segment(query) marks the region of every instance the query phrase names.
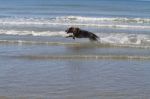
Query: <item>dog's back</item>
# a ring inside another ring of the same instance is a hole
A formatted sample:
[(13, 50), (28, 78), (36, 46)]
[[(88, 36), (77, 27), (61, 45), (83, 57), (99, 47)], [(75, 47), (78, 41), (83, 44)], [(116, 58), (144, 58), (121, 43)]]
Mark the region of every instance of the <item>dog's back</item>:
[(98, 41), (99, 37), (93, 33), (85, 30), (81, 30), (80, 28), (80, 32), (76, 33), (79, 35), (79, 38), (88, 38), (92, 41)]
[(88, 38), (92, 41), (98, 41), (99, 37), (96, 35), (92, 33), (89, 35), (92, 35)]

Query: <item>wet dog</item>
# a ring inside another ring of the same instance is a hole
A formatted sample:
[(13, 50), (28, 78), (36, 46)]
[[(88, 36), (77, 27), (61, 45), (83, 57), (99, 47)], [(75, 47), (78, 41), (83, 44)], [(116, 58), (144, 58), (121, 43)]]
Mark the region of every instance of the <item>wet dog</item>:
[(89, 40), (94, 41), (98, 41), (99, 37), (93, 33), (85, 30), (80, 29), (80, 28), (75, 27), (71, 27), (66, 30), (67, 34), (72, 33), (74, 34), (67, 36), (67, 38), (70, 37), (74, 38), (72, 39), (79, 38), (89, 38)]

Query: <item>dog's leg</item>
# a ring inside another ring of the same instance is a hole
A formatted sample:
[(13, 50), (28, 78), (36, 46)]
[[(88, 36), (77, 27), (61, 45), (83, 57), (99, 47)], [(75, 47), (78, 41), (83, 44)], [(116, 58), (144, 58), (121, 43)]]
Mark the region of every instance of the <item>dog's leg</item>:
[(74, 35), (70, 35), (65, 37), (67, 38), (72, 37), (75, 41), (75, 36)]
[(75, 36), (73, 36), (74, 41), (75, 40)]
[(73, 35), (68, 35), (70, 36), (66, 36), (66, 38), (73, 37)]

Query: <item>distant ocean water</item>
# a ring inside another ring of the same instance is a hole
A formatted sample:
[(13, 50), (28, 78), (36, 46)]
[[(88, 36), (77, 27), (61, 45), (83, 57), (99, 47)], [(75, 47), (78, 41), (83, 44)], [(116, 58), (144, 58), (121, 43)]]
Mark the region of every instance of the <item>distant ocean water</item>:
[[(150, 0), (0, 0), (0, 99), (10, 98), (17, 99), (23, 98), (24, 99), (149, 99), (150, 95), (150, 68), (149, 64), (150, 56)], [(69, 26), (73, 26), (93, 32), (100, 37), (99, 42), (91, 42), (87, 39), (79, 39), (65, 38), (67, 35), (65, 31)]]
[[(57, 1), (49, 0), (23, 0), (25, 1), (13, 0), (14, 1), (7, 0), (3, 1), (1, 0), (0, 9), (1, 13), (0, 14), (0, 34), (9, 35), (22, 35), (45, 36), (66, 36), (65, 29), (71, 26), (79, 27), (93, 32), (100, 36), (102, 41), (100, 42), (115, 43), (119, 43), (124, 44), (128, 43), (131, 44), (135, 43), (136, 44), (140, 44), (144, 43), (149, 45), (150, 39), (149, 35), (150, 29), (150, 5), (149, 7), (150, 2), (147, 0), (129, 0), (125, 1), (121, 0), (79, 0), (74, 1), (66, 0)], [(122, 37), (122, 39), (118, 38)]]

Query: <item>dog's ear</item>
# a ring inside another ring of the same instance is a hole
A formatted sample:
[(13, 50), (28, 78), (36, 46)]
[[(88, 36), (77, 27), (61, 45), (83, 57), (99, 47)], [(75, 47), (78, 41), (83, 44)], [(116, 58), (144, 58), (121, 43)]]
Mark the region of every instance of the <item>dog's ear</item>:
[(74, 31), (74, 27), (69, 27), (71, 28), (68, 28), (65, 32), (69, 33), (73, 33)]
[(73, 33), (79, 33), (79, 30), (81, 29), (77, 28), (73, 28)]

